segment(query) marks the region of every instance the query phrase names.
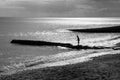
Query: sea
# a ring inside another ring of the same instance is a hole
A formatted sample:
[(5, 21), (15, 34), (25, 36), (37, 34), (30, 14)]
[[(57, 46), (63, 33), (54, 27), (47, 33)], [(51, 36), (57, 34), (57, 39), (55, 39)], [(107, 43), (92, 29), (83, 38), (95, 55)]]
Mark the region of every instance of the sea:
[(120, 33), (93, 33), (75, 32), (69, 31), (69, 29), (85, 29), (98, 28), (107, 27), (116, 26), (120, 25), (120, 18), (21, 18), (5, 17), (1, 17), (0, 20), (0, 69), (1, 73), (3, 70), (9, 69), (10, 66), (13, 65), (19, 64), (24, 62), (35, 58), (39, 56), (43, 56), (56, 55), (56, 54), (66, 52), (73, 51), (75, 51), (64, 47), (57, 46), (31, 46), (25, 45), (11, 44), (12, 39), (29, 40), (46, 41), (50, 42), (69, 43), (73, 45), (77, 45), (77, 38), (76, 36), (78, 35), (80, 39), (80, 45), (91, 46), (97, 46), (112, 47), (116, 45), (116, 44), (120, 42)]

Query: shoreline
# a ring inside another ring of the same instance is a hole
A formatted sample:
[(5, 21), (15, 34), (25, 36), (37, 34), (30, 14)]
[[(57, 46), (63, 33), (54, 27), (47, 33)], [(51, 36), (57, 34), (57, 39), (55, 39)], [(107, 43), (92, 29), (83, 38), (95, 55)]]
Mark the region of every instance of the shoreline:
[[(50, 67), (61, 66), (72, 65), (73, 63), (73, 65), (86, 62), (92, 61), (94, 58), (94, 57), (98, 57), (106, 55), (117, 54), (119, 54), (120, 50), (113, 50), (108, 49), (101, 51), (102, 50), (98, 50), (94, 51), (96, 50), (91, 51), (93, 50), (85, 51), (86, 50), (80, 51), (73, 51), (62, 53), (60, 53), (53, 55), (45, 57), (40, 57), (40, 58), (38, 57), (30, 61), (27, 62), (29, 63), (21, 64), (19, 67), (23, 66), (23, 68), (19, 69), (18, 67), (18, 70), (8, 71), (9, 72), (4, 74), (7, 75), (5, 74), (10, 75), (18, 73), (24, 71), (38, 69)], [(17, 66), (20, 64), (16, 65)]]
[[(60, 54), (53, 55), (48, 58), (42, 61), (50, 61), (45, 63), (46, 64), (39, 64), (39, 61), (38, 64), (34, 65), (33, 66), (32, 68), (31, 64), (30, 64), (26, 65), (28, 66), (28, 70), (31, 69), (29, 70), (34, 69), (39, 69), (41, 67), (42, 68), (46, 67), (61, 66), (73, 64), (81, 63), (86, 62), (92, 60), (93, 60), (94, 57), (96, 57), (112, 54), (118, 54), (120, 51), (119, 50), (113, 51), (109, 50), (111, 51), (107, 50), (109, 51), (106, 50), (105, 52), (100, 52), (90, 51), (92, 52), (88, 51), (89, 53), (89, 54), (83, 51), (84, 52), (79, 51), (77, 52), (73, 51), (62, 53), (58, 53)], [(29, 66), (30, 65), (30, 69)], [(78, 53), (79, 52), (81, 53)]]
[(85, 79), (91, 80), (89, 79), (96, 80), (94, 79), (101, 80), (105, 80), (103, 79), (112, 80), (119, 80), (120, 78), (119, 76), (120, 72), (119, 73), (120, 69), (120, 64), (119, 66), (120, 62), (120, 54), (109, 54), (101, 56), (97, 57), (94, 57), (93, 60), (88, 61), (86, 62), (74, 64), (72, 64), (61, 66), (57, 66), (42, 68), (35, 69), (22, 71), (23, 72), (19, 72), (15, 74), (9, 75), (4, 75), (0, 77), (0, 80), (20, 80), (20, 79), (24, 80), (28, 79), (37, 80), (39, 79), (44, 80), (62, 80), (60, 79), (68, 80), (72, 80), (77, 78), (79, 80), (87, 80)]

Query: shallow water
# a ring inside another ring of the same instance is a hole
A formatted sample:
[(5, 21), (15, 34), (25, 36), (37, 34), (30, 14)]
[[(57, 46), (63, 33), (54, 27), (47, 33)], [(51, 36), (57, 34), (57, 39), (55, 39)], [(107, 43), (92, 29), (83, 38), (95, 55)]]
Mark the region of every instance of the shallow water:
[[(120, 33), (80, 33), (68, 31), (67, 29), (75, 28), (80, 29), (84, 28), (103, 27), (115, 25), (119, 25), (118, 24), (120, 21), (119, 19), (115, 20), (113, 19), (109, 20), (101, 19), (95, 19), (90, 20), (84, 19), (46, 19), (30, 19), (23, 18), (25, 19), (13, 18), (0, 18), (0, 68), (2, 69), (6, 66), (8, 66), (14, 64), (18, 64), (23, 62), (27, 60), (33, 59), (40, 56), (46, 56), (64, 52), (66, 52), (70, 51), (69, 49), (58, 47), (47, 47), (31, 46), (27, 46), (10, 44), (10, 42), (12, 39), (39, 40), (49, 41), (56, 42), (66, 43), (70, 43), (74, 45), (77, 45), (77, 40), (76, 36), (77, 34), (80, 38), (80, 43), (81, 45), (96, 46), (108, 46), (106, 47), (116, 46), (114, 45), (120, 42), (119, 36), (120, 38)], [(106, 24), (105, 25), (105, 20), (108, 23)], [(83, 23), (78, 23), (82, 21)], [(87, 24), (85, 24), (86, 20), (87, 22)], [(112, 23), (113, 20), (113, 25)], [(111, 24), (108, 24), (109, 23)]]

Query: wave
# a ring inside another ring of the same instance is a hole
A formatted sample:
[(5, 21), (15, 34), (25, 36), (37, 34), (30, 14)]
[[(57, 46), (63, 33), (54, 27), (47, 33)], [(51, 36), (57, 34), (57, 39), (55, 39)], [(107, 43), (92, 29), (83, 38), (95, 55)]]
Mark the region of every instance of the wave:
[(120, 36), (117, 37), (113, 38), (112, 38), (107, 41), (109, 41), (113, 40), (120, 39)]
[(82, 45), (95, 46), (101, 46), (108, 47), (112, 47), (116, 46), (116, 44), (120, 43), (120, 38), (116, 37), (118, 38), (113, 38), (104, 40), (94, 41), (94, 40), (90, 42), (91, 41), (81, 43)]

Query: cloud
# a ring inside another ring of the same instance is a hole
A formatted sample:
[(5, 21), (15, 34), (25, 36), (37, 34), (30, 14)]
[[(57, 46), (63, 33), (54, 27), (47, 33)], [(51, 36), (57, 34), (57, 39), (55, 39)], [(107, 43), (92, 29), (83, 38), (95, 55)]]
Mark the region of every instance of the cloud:
[(22, 6), (18, 6), (11, 4), (15, 1), (13, 0), (0, 0), (0, 8), (6, 9), (4, 8), (8, 9), (7, 8), (9, 9), (16, 8), (24, 8)]
[(14, 2), (14, 5), (19, 6), (23, 6), (21, 7), (27, 8), (25, 9), (29, 11), (42, 12), (50, 12), (48, 13), (52, 12), (55, 13), (59, 13), (60, 11), (60, 13), (65, 11), (65, 12), (73, 9), (73, 5), (68, 4), (70, 3), (65, 3), (65, 0), (39, 0), (41, 1), (35, 0), (36, 1), (31, 0), (29, 1), (23, 1), (17, 2), (19, 1)]
[[(67, 3), (66, 5), (65, 0), (39, 0), (41, 1), (35, 0), (34, 1), (32, 0), (27, 1), (29, 0), (16, 0), (18, 1), (12, 0), (8, 0), (10, 1), (6, 1), (2, 2), (5, 4), (3, 5), (2, 6), (2, 10), (6, 11), (7, 10), (9, 11), (11, 9), (13, 10), (14, 7), (14, 10), (21, 13), (21, 15), (26, 16), (30, 15), (33, 16), (52, 16), (57, 15), (55, 16), (62, 14), (64, 15), (64, 13), (68, 12), (74, 9), (74, 6), (69, 3)], [(16, 10), (17, 9), (19, 10)], [(21, 10), (22, 9), (24, 10)]]
[(0, 9), (0, 16), (2, 16), (1, 14), (4, 14), (4, 17), (5, 16), (9, 16), (6, 14), (8, 13), (10, 17), (11, 14), (13, 17), (15, 13), (15, 17), (98, 17), (111, 16), (109, 17), (114, 16), (120, 16), (120, 11), (119, 6), (120, 8), (119, 4), (120, 6), (120, 0), (0, 0)]
[[(36, 1), (38, 0), (32, 1), (33, 0), (28, 1), (27, 0), (23, 1), (15, 1), (13, 4), (17, 6), (21, 6), (25, 8), (26, 11), (24, 12), (27, 12), (31, 14), (33, 14), (37, 16), (37, 15), (40, 16), (38, 15), (43, 16), (47, 16), (47, 17), (51, 16), (49, 17), (53, 16), (58, 17), (56, 16), (60, 17), (64, 16), (63, 17), (71, 16), (75, 14), (75, 16), (77, 15), (81, 16), (78, 14), (84, 15), (85, 10), (92, 10), (96, 9), (94, 8), (87, 3), (89, 3), (88, 0), (78, 0), (80, 1), (76, 0), (44, 0)], [(75, 12), (77, 13), (74, 13)]]

